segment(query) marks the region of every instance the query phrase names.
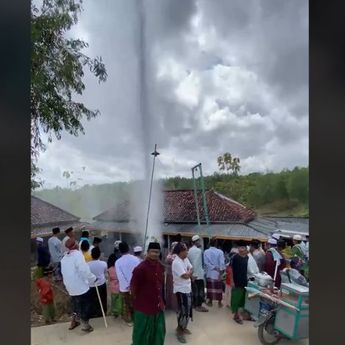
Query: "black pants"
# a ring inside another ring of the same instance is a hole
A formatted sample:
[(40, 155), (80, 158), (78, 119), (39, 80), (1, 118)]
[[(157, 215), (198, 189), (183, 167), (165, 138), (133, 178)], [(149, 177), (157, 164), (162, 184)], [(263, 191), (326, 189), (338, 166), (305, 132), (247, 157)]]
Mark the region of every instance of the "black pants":
[[(91, 298), (91, 308), (90, 317), (93, 318), (98, 317), (102, 317), (102, 312), (98, 298), (96, 288), (91, 286), (90, 290)], [(107, 312), (107, 288), (106, 283), (102, 284), (104, 285), (98, 286), (98, 289), (100, 296), (103, 308), (105, 315)]]
[(90, 294), (90, 290), (87, 291), (87, 292), (81, 295), (77, 296), (72, 296), (72, 301), (73, 311), (77, 316), (79, 318), (84, 322), (86, 323), (89, 321), (90, 317), (90, 311), (91, 303)]
[(183, 330), (187, 328), (189, 320), (193, 320), (192, 301), (192, 293), (183, 293), (177, 292), (176, 295), (178, 305), (177, 318), (178, 327)]
[(202, 279), (197, 279), (199, 280), (194, 280), (192, 283), (193, 302), (193, 306), (196, 307), (200, 307), (205, 300), (205, 287), (204, 280)]

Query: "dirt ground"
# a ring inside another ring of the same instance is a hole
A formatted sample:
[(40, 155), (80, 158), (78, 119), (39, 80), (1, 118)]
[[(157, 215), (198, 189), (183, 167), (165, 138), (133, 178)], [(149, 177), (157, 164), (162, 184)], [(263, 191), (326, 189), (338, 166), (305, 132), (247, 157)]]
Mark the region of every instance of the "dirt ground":
[[(131, 344), (131, 338), (132, 328), (128, 326), (119, 319), (108, 317), (108, 328), (106, 329), (102, 318), (94, 319), (90, 321), (95, 330), (89, 334), (83, 334), (79, 327), (72, 331), (68, 330), (69, 323), (60, 323), (53, 325), (32, 328), (31, 335), (31, 345), (61, 345), (65, 344), (72, 345), (93, 345), (96, 343), (104, 345), (127, 345)], [(238, 325), (233, 321), (231, 312), (226, 308), (220, 309), (216, 307), (212, 307), (209, 313), (195, 313), (194, 317), (194, 321), (190, 323), (189, 328), (193, 334), (187, 337), (187, 343), (193, 345), (260, 345), (257, 335), (257, 329), (254, 328), (253, 323), (249, 321), (242, 325)], [(167, 331), (165, 345), (174, 345), (179, 344), (176, 339), (174, 332), (176, 325), (176, 318), (175, 314), (171, 312), (166, 312), (166, 323)], [(308, 345), (309, 341), (306, 340), (298, 342), (282, 341), (278, 344), (285, 345)]]

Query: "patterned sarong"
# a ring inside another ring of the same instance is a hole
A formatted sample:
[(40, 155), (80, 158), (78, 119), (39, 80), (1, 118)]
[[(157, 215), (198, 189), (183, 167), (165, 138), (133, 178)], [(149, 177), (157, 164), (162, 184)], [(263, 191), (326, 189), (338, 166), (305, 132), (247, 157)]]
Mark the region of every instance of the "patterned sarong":
[(120, 293), (116, 293), (118, 294), (111, 294), (111, 312), (113, 316), (118, 316), (122, 315), (122, 307), (123, 303), (122, 301), (122, 297)]
[(216, 280), (208, 278), (207, 279), (207, 298), (210, 300), (222, 301), (223, 295), (223, 282), (220, 280)]
[(183, 293), (177, 292), (176, 295), (178, 305), (177, 318), (178, 325), (182, 330), (186, 329), (189, 321), (189, 319), (193, 320), (192, 307), (192, 294), (190, 293)]
[(154, 315), (147, 315), (138, 311), (134, 311), (134, 324), (132, 338), (132, 345), (163, 345), (166, 332), (164, 311)]
[(122, 316), (123, 320), (127, 322), (131, 322), (132, 320), (133, 312), (133, 308), (132, 297), (129, 292), (120, 292), (122, 299), (123, 304), (122, 305)]

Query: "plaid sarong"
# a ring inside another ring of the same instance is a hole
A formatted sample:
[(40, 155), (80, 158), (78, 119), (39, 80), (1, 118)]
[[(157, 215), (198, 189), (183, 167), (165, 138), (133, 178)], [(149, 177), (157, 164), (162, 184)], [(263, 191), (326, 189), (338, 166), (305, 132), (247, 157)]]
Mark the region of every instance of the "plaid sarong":
[(130, 293), (131, 292), (120, 292), (120, 293), (122, 297), (122, 316), (123, 320), (127, 322), (131, 322), (133, 317), (133, 306), (132, 297)]
[(223, 295), (223, 282), (220, 280), (216, 280), (208, 278), (207, 279), (207, 298), (210, 300), (222, 301)]

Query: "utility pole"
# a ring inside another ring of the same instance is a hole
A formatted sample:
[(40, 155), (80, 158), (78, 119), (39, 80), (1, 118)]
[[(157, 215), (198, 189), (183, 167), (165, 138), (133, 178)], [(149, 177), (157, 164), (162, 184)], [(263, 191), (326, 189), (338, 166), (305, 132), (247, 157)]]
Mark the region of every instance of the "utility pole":
[(194, 195), (196, 207), (197, 218), (198, 226), (200, 227), (201, 222), (200, 218), (200, 214), (198, 201), (197, 188), (195, 173), (199, 170), (200, 174), (201, 188), (203, 204), (205, 219), (207, 225), (209, 237), (210, 237), (210, 226), (208, 210), (206, 197), (205, 190), (204, 180), (202, 172), (202, 164), (200, 163), (190, 169), (192, 170), (192, 174), (194, 190)]
[(145, 252), (145, 250), (146, 241), (148, 226), (149, 216), (151, 200), (152, 190), (153, 181), (155, 164), (155, 160), (158, 155), (160, 155), (160, 154), (157, 150), (157, 144), (155, 144), (154, 152), (151, 153), (152, 156), (153, 154), (153, 161), (151, 178), (150, 185), (149, 196), (147, 213), (145, 230), (144, 243), (143, 248)]

